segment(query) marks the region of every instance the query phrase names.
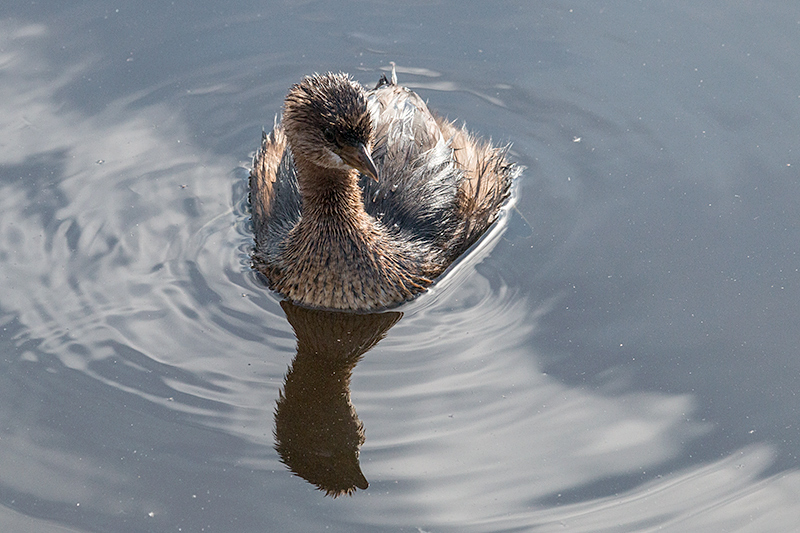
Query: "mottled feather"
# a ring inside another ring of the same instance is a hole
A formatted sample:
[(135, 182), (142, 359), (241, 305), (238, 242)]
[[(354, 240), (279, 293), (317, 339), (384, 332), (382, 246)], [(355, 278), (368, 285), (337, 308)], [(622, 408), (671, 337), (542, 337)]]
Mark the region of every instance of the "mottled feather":
[[(367, 92), (343, 73), (311, 76), (292, 88), (286, 101), (283, 123), (265, 136), (255, 157), (250, 182), (256, 245), (254, 264), (269, 280), (272, 287), (298, 303), (316, 307), (367, 310), (391, 306), (415, 296), (481, 236), (494, 221), (520, 168), (507, 160), (508, 147), (496, 148), (471, 136), (467, 130), (432, 114), (419, 96), (384, 76), (374, 90)], [(377, 181), (342, 162), (359, 143), (371, 148), (371, 157), (378, 172)]]

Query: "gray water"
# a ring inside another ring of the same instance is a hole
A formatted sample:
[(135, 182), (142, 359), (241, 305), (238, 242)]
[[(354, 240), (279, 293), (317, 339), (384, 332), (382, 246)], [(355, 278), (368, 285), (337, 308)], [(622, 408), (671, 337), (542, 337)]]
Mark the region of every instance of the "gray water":
[[(792, 2), (615, 1), (607, 2), (192, 2), (120, 4), (85, 2), (14, 3), (0, 7), (0, 528), (16, 532), (227, 532), (792, 531), (800, 521), (799, 242), (800, 4)], [(432, 291), (407, 306), (372, 350), (348, 360), (350, 400), (365, 431), (359, 466), (370, 487), (334, 499), (290, 471), (275, 452), (275, 409), (288, 369), (301, 358), (292, 326), (277, 296), (251, 271), (246, 176), (263, 127), (270, 128), (288, 87), (313, 71), (344, 70), (370, 86), (396, 61), (400, 82), (417, 90), (433, 109), (500, 143), (513, 142), (512, 157), (526, 167), (500, 225)]]

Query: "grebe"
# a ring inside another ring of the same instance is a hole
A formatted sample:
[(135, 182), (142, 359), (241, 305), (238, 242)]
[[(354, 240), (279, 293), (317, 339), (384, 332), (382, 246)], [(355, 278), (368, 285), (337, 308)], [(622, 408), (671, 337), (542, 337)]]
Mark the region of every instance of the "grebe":
[(294, 302), (309, 307), (357, 311), (381, 310), (408, 300), (422, 292), (493, 224), (521, 167), (507, 160), (508, 146), (497, 148), (473, 136), (465, 129), (431, 113), (419, 95), (397, 84), (394, 66), (390, 80), (384, 74), (374, 89), (368, 91), (344, 73), (314, 74), (290, 88), (284, 104), (282, 119), (268, 136), (265, 132), (250, 173), (250, 198), (255, 237), (254, 266), (267, 277), (270, 287)]

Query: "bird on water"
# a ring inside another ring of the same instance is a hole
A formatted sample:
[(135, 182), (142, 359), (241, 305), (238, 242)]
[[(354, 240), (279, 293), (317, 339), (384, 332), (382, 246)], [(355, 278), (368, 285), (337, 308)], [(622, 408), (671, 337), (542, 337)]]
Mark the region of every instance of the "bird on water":
[(250, 197), (255, 238), (253, 264), (267, 279), (271, 288), (295, 303), (309, 307), (357, 311), (388, 309), (421, 293), (492, 225), (509, 194), (511, 184), (522, 168), (507, 159), (508, 147), (495, 147), (429, 111), (424, 101), (414, 92), (397, 84), (394, 68), (390, 79), (383, 74), (375, 89), (367, 90), (345, 73), (312, 74), (290, 88), (285, 100), (282, 118), (270, 134), (264, 134), (250, 174)]

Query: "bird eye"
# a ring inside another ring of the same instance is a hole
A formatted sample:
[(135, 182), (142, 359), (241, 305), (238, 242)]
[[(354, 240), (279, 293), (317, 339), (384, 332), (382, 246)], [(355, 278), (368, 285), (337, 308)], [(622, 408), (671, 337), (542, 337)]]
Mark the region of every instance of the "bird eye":
[(325, 128), (323, 132), (324, 137), (327, 142), (333, 143), (335, 140), (335, 136), (334, 132), (332, 128)]

